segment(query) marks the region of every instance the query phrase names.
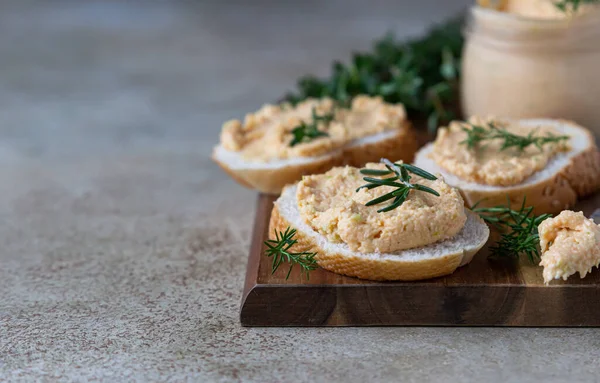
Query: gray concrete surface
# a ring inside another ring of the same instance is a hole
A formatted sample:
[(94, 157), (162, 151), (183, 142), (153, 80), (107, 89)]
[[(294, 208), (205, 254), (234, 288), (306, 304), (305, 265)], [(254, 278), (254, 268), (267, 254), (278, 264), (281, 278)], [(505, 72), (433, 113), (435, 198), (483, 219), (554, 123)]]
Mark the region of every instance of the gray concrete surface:
[(238, 311), (256, 194), (234, 184), (208, 160), (222, 120), (239, 116), (280, 95), (303, 73), (327, 74), (331, 59), (346, 59), (351, 50), (368, 48), (371, 40), (391, 28), (402, 35), (413, 35), (468, 2), (431, 1), (237, 1), (221, 2), (4, 1), (0, 3), (0, 325), (0, 381), (191, 381), (322, 382), (449, 381), (524, 382), (595, 381), (598, 376), (600, 333), (593, 329), (388, 328), (244, 329), (238, 324)]

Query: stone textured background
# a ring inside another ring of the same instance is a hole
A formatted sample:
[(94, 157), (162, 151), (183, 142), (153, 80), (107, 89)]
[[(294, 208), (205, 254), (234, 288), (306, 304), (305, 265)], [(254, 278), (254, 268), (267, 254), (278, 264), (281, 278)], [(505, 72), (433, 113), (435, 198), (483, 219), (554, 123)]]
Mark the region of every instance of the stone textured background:
[(600, 335), (596, 329), (391, 328), (244, 329), (237, 321), (256, 194), (234, 184), (210, 162), (209, 154), (223, 120), (242, 116), (293, 87), (296, 78), (304, 73), (327, 74), (332, 59), (346, 59), (352, 50), (369, 48), (371, 40), (392, 29), (405, 36), (421, 33), (428, 24), (448, 16), (470, 1), (243, 1), (213, 2), (7, 1), (0, 2), (0, 335), (0, 381), (81, 381), (94, 379), (108, 381), (315, 381), (487, 381), (592, 381), (598, 378)]

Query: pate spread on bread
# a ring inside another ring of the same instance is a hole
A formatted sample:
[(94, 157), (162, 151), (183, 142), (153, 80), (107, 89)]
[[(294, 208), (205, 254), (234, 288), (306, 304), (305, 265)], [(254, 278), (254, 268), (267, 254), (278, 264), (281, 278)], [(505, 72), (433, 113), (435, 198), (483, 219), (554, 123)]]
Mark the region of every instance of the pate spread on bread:
[(380, 97), (356, 96), (348, 107), (340, 106), (330, 99), (309, 99), (297, 104), (266, 105), (257, 112), (246, 116), (244, 121), (232, 120), (225, 123), (221, 135), (221, 143), (213, 149), (213, 159), (229, 174), (242, 185), (253, 188), (265, 193), (278, 194), (285, 185), (298, 181), (303, 175), (321, 173), (333, 167), (346, 164), (357, 166), (386, 157), (407, 161), (412, 161), (417, 148), (416, 138), (402, 105), (385, 103)]
[[(378, 206), (366, 206), (367, 199), (380, 197), (394, 190), (392, 186), (383, 186), (367, 193), (362, 190), (356, 191), (357, 187), (364, 183), (357, 174), (358, 169), (347, 167), (333, 169), (321, 175), (307, 177), (299, 183), (286, 187), (274, 205), (270, 223), (270, 232), (282, 231), (290, 227), (297, 229), (297, 243), (294, 248), (304, 251), (317, 253), (316, 258), (319, 266), (335, 273), (371, 280), (420, 280), (449, 274), (470, 262), (475, 254), (487, 241), (489, 234), (488, 226), (475, 214), (464, 208), (462, 198), (458, 192), (450, 187), (440, 178), (429, 183), (413, 174), (410, 181), (429, 185), (438, 192), (439, 196), (412, 190), (402, 204), (392, 211), (378, 212)], [(380, 165), (368, 164), (366, 169), (380, 169)]]
[[(593, 136), (588, 130), (570, 121), (547, 119), (530, 119), (516, 120), (502, 119), (503, 123), (517, 127), (522, 133), (529, 129), (529, 133), (544, 137), (549, 132), (569, 138), (563, 142), (545, 145), (541, 149), (532, 144), (521, 153), (515, 153), (514, 148), (503, 153), (500, 144), (494, 141), (482, 142), (479, 147), (469, 148), (459, 139), (447, 140), (448, 129), (441, 129), (435, 142), (426, 145), (415, 155), (415, 165), (429, 171), (442, 174), (447, 183), (459, 189), (468, 206), (472, 206), (479, 202), (481, 207), (507, 204), (507, 199), (513, 207), (519, 207), (525, 197), (528, 206), (533, 206), (536, 214), (547, 213), (557, 213), (572, 206), (581, 198), (596, 192), (600, 187), (600, 155)], [(447, 154), (453, 149), (465, 161), (452, 163)], [(454, 128), (453, 135), (460, 134)]]

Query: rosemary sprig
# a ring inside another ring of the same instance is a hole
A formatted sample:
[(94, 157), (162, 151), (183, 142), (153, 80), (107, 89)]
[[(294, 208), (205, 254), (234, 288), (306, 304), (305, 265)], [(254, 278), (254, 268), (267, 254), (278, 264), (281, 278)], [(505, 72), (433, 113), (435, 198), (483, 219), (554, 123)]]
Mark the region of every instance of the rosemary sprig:
[(407, 109), (410, 118), (427, 120), (429, 129), (434, 132), (440, 124), (446, 123), (458, 117), (458, 86), (460, 74), (460, 60), (463, 43), (463, 18), (456, 18), (432, 29), (423, 37), (400, 43), (390, 34), (375, 43), (373, 48), (370, 52), (354, 54), (351, 62), (344, 64), (336, 61), (332, 66), (332, 72), (329, 78), (321, 79), (311, 76), (304, 77), (299, 80), (297, 92), (287, 95), (287, 100), (295, 103), (310, 97), (318, 98), (327, 97), (343, 102), (348, 102), (355, 96), (361, 94), (380, 96), (388, 103), (403, 103)]
[(576, 13), (579, 9), (581, 5), (586, 4), (596, 4), (600, 3), (600, 0), (563, 0), (559, 1), (556, 1), (554, 4), (558, 9), (565, 13)]
[(358, 188), (356, 192), (364, 188), (368, 190), (383, 186), (395, 187), (396, 189), (368, 202), (366, 206), (376, 205), (393, 199), (390, 205), (378, 210), (377, 213), (387, 212), (397, 208), (403, 204), (407, 198), (411, 190), (416, 190), (426, 192), (439, 197), (439, 193), (433, 189), (423, 185), (410, 183), (411, 175), (410, 177), (409, 172), (426, 179), (431, 180), (437, 180), (435, 176), (413, 165), (393, 163), (385, 158), (380, 161), (385, 165), (388, 170), (368, 169), (362, 169), (359, 173), (369, 176), (378, 176), (382, 177), (392, 175), (392, 177), (384, 178), (379, 178), (365, 177), (362, 179), (369, 183)]
[(498, 127), (494, 122), (490, 122), (485, 126), (467, 123), (466, 126), (462, 126), (462, 130), (467, 134), (467, 138), (459, 143), (466, 145), (469, 149), (473, 149), (478, 146), (481, 142), (497, 139), (504, 140), (500, 149), (502, 151), (512, 148), (522, 151), (532, 144), (542, 151), (542, 146), (551, 143), (557, 143), (569, 139), (569, 136), (558, 136), (548, 132), (546, 136), (536, 136), (536, 131), (531, 131), (527, 136), (521, 136), (511, 133), (504, 128)]
[(536, 260), (540, 258), (538, 225), (544, 220), (551, 217), (551, 214), (534, 215), (532, 206), (526, 207), (526, 201), (524, 197), (521, 207), (517, 210), (510, 209), (509, 201), (506, 206), (501, 205), (493, 207), (483, 208), (478, 208), (480, 201), (473, 206), (472, 211), (478, 214), (483, 220), (499, 229), (502, 233), (498, 242), (490, 249), (492, 257), (500, 257), (517, 258), (523, 254), (527, 255), (532, 263)]
[(317, 268), (317, 262), (315, 257), (318, 253), (302, 252), (293, 252), (289, 250), (298, 242), (294, 237), (298, 230), (293, 229), (288, 226), (284, 232), (275, 230), (275, 240), (271, 239), (264, 242), (267, 247), (265, 254), (268, 257), (273, 257), (272, 266), (272, 273), (275, 273), (284, 261), (291, 264), (287, 274), (286, 279), (288, 279), (295, 264), (297, 264), (303, 269), (306, 274), (307, 280), (309, 277), (309, 272)]
[(323, 123), (326, 127), (335, 117), (335, 108), (330, 112), (323, 115), (318, 115), (314, 106), (312, 109), (311, 122), (307, 123), (301, 120), (301, 124), (292, 130), (293, 138), (289, 145), (293, 147), (303, 142), (309, 142), (316, 138), (330, 136), (327, 132), (322, 131), (318, 129), (319, 123)]

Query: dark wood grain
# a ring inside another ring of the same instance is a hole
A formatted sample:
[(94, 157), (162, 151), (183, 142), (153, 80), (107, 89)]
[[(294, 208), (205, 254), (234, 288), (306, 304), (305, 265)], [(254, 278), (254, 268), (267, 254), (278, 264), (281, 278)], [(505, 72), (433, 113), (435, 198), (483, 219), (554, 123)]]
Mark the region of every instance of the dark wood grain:
[[(470, 264), (445, 277), (415, 282), (376, 282), (347, 277), (319, 269), (311, 273), (308, 281), (296, 267), (289, 279), (285, 279), (287, 271), (282, 269), (271, 275), (270, 259), (264, 256), (263, 241), (267, 238), (270, 214), (275, 197), (262, 195), (258, 199), (253, 239), (250, 252), (241, 312), (241, 323), (245, 326), (369, 326), (392, 325), (471, 326), (600, 326), (600, 273), (595, 271), (584, 279), (574, 276), (567, 281), (557, 281), (548, 286), (543, 285), (542, 268), (525, 260), (518, 262), (489, 260), (487, 246), (478, 254)], [(590, 215), (600, 204), (600, 195), (580, 203), (576, 209)]]

